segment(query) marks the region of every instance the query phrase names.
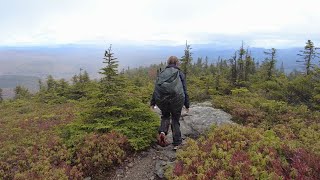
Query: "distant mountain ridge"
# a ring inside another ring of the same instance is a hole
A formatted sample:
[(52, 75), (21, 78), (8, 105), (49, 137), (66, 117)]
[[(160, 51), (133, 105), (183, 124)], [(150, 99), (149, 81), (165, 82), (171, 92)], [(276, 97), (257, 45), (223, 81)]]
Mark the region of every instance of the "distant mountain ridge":
[[(0, 75), (19, 75), (36, 76), (42, 78), (46, 77), (48, 75), (52, 75), (57, 78), (63, 78), (70, 79), (74, 74), (79, 73), (80, 68), (87, 70), (91, 76), (98, 77), (98, 72), (103, 65), (103, 59), (104, 51), (109, 46), (95, 45), (83, 45), (71, 44), (69, 45), (45, 46), (21, 47), (0, 47)], [(131, 68), (153, 64), (157, 64), (161, 62), (165, 62), (169, 56), (174, 55), (181, 57), (184, 52), (184, 46), (154, 46), (132, 45), (115, 45), (113, 47), (114, 56), (118, 58), (120, 65), (120, 69), (129, 67)], [(203, 57), (208, 56), (210, 62), (215, 62), (219, 56), (224, 59), (229, 59), (233, 56), (236, 49), (225, 49), (219, 48), (214, 45), (207, 44), (201, 45), (197, 44), (195, 45), (191, 45), (193, 54), (194, 62), (199, 57)], [(301, 58), (296, 55), (303, 47), (299, 48), (278, 49), (278, 67), (283, 61), (286, 71), (290, 71), (301, 66), (295, 61)], [(265, 48), (249, 48), (249, 50), (256, 61), (262, 62), (266, 57), (263, 52), (266, 50)]]

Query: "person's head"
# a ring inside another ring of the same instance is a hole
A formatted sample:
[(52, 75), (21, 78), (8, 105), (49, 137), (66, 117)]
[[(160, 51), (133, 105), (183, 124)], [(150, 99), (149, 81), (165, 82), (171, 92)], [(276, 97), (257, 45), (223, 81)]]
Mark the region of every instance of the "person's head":
[(178, 66), (179, 62), (179, 59), (175, 56), (170, 56), (167, 61), (167, 64), (170, 65), (174, 65)]

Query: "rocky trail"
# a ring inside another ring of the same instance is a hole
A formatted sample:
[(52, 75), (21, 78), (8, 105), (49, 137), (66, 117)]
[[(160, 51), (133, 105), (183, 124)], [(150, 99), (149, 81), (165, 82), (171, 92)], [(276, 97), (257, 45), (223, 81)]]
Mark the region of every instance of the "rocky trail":
[[(166, 168), (172, 164), (173, 164), (176, 158), (176, 153), (173, 149), (172, 145), (165, 147), (154, 145), (154, 146), (145, 151), (136, 154), (132, 157), (128, 158), (124, 164), (116, 169), (108, 179), (117, 180), (155, 180), (164, 179), (164, 173)], [(190, 107), (190, 112), (187, 114), (183, 111), (180, 121), (180, 125), (182, 134), (183, 144), (185, 144), (186, 137), (195, 138), (204, 133), (210, 126), (214, 124), (219, 125), (227, 123), (232, 123), (231, 119), (231, 115), (219, 109), (214, 109), (210, 102), (204, 102), (195, 104)], [(170, 128), (167, 138), (170, 143), (172, 142), (172, 136)], [(155, 109), (155, 112), (161, 114), (159, 109)]]

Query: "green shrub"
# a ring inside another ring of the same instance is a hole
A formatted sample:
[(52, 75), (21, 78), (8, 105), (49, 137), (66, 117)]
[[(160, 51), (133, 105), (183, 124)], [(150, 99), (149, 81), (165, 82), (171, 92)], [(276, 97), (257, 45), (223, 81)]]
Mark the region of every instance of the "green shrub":
[(248, 89), (246, 88), (237, 88), (239, 89), (235, 89), (231, 90), (232, 95), (237, 96), (244, 96), (250, 93)]
[[(150, 108), (139, 100), (134, 98), (130, 98), (125, 100), (119, 100), (121, 103), (111, 106), (106, 107), (104, 106), (98, 107), (94, 105), (96, 100), (92, 99), (92, 104), (86, 102), (85, 111), (81, 113), (78, 120), (72, 123), (65, 127), (62, 131), (62, 135), (69, 147), (73, 146), (75, 141), (80, 138), (84, 134), (94, 132), (105, 133), (109, 132), (113, 130), (118, 132), (126, 136), (131, 146), (136, 150), (141, 150), (149, 147), (151, 143), (153, 143), (156, 136), (157, 130), (156, 130), (159, 125), (159, 119), (158, 115), (151, 111)], [(88, 106), (93, 106), (90, 108), (86, 107)]]

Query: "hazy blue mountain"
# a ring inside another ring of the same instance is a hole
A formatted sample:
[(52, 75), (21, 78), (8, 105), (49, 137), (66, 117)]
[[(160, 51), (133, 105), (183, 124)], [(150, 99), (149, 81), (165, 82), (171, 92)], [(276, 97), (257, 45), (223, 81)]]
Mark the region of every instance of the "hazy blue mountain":
[[(0, 75), (21, 75), (34, 76), (43, 78), (50, 74), (58, 78), (66, 78), (68, 79), (75, 74), (78, 73), (80, 68), (87, 70), (92, 77), (97, 77), (99, 69), (103, 66), (102, 62), (103, 60), (104, 50), (109, 46), (99, 45), (84, 45), (71, 44), (67, 45), (46, 46), (20, 47), (0, 47)], [(127, 45), (115, 44), (113, 46), (113, 50), (120, 63), (120, 69), (130, 67), (130, 68), (148, 65), (167, 61), (166, 60), (169, 56), (174, 55), (181, 57), (184, 52), (184, 46), (154, 46), (132, 45)], [(235, 49), (225, 49), (219, 48), (215, 45), (205, 44), (203, 45), (200, 44), (196, 45), (192, 45), (193, 56), (195, 60), (199, 57), (209, 56), (209, 62), (215, 62), (219, 56), (224, 59), (229, 59), (234, 55)], [(300, 66), (295, 62), (299, 58), (296, 54), (299, 52), (300, 48), (292, 48), (288, 49), (278, 49), (278, 67), (283, 61), (287, 71), (289, 71)], [(260, 48), (250, 48), (251, 54), (257, 61), (262, 62), (265, 58), (263, 52), (266, 49)]]

